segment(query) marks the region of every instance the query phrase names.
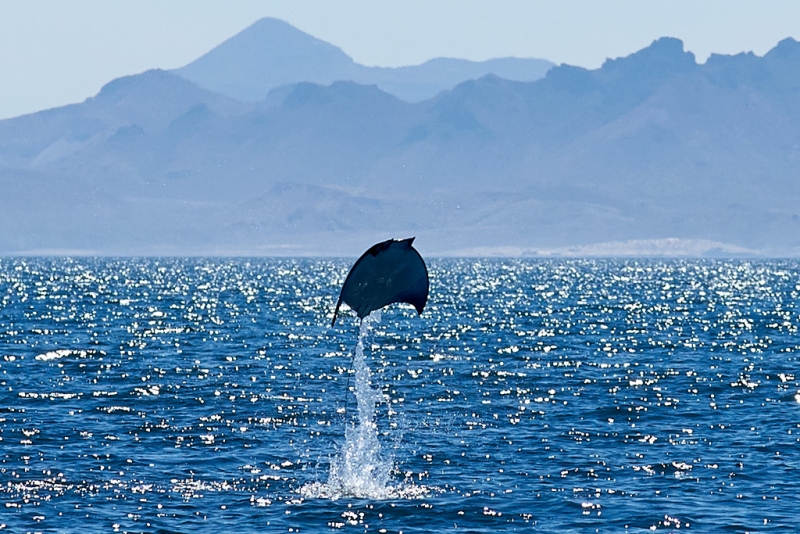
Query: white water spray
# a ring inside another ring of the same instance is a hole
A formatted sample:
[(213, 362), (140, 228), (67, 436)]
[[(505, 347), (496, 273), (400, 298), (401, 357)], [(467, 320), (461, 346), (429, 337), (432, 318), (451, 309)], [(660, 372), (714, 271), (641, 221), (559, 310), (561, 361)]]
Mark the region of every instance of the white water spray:
[(375, 405), (381, 401), (381, 392), (370, 385), (371, 373), (364, 356), (364, 344), (373, 326), (380, 321), (380, 311), (374, 311), (361, 322), (353, 363), (355, 378), (355, 394), (357, 402), (358, 417), (356, 425), (348, 425), (345, 431), (345, 442), (332, 462), (327, 486), (329, 491), (344, 496), (380, 498), (387, 497), (392, 462), (382, 457), (375, 415)]
[(371, 373), (364, 354), (364, 345), (375, 324), (380, 323), (381, 313), (378, 309), (362, 320), (353, 361), (355, 380), (354, 388), (357, 404), (358, 417), (356, 424), (348, 424), (345, 430), (345, 441), (331, 462), (328, 480), (325, 484), (319, 482), (308, 484), (300, 489), (300, 493), (309, 497), (334, 499), (345, 498), (365, 498), (376, 499), (399, 498), (419, 498), (429, 493), (429, 488), (406, 483), (390, 486), (390, 473), (393, 467), (392, 460), (383, 456), (376, 421), (376, 406), (382, 399), (381, 392), (370, 385)]

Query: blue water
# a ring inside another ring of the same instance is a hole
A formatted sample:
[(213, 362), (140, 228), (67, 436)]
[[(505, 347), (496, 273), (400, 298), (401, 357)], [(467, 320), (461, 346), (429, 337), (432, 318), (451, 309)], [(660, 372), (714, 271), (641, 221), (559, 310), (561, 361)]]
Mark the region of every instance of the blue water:
[(361, 329), (352, 314), (329, 329), (331, 312), (350, 261), (271, 259), (1, 259), (0, 264), (0, 528), (12, 532), (570, 532), (800, 532), (800, 365), (800, 261), (583, 261), (431, 260), (431, 299), (423, 316), (397, 305)]

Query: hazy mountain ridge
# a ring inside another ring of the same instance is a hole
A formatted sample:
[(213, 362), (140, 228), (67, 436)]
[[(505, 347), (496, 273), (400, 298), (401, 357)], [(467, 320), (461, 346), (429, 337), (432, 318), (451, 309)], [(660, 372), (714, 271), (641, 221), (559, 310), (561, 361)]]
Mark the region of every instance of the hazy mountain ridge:
[(504, 78), (522, 81), (533, 81), (541, 78), (553, 64), (543, 59), (501, 58), (480, 62), (447, 58), (435, 58), (420, 65), (399, 67), (370, 67), (358, 64), (337, 47), (313, 37), (278, 19), (264, 18), (224, 42), (196, 60), (173, 72), (206, 89), (246, 102), (262, 101), (271, 90), (284, 85), (305, 82), (328, 85), (336, 81), (351, 81), (366, 85), (375, 85), (382, 90), (409, 102), (418, 102), (427, 99), (464, 81), (493, 73)]
[(413, 105), (373, 87), (343, 81), (324, 86), (304, 82), (274, 89), (265, 100), (246, 104), (206, 91), (170, 72), (154, 71), (114, 81), (87, 102), (0, 122), (0, 187), (10, 193), (0, 200), (0, 251), (80, 250), (101, 253), (231, 254), (356, 253), (367, 243), (384, 237), (416, 235), (427, 251), (456, 254), (479, 250), (524, 254), (666, 254), (800, 254), (800, 183), (796, 172), (800, 146), (800, 44), (787, 38), (762, 58), (749, 54), (714, 56), (700, 66), (678, 40), (665, 38), (630, 56), (609, 61), (595, 71), (568, 66), (553, 67), (544, 78), (531, 84), (485, 76)]
[(58, 161), (68, 153), (74, 153), (109, 137), (120, 128), (120, 135), (131, 134), (141, 128), (143, 134), (160, 132), (173, 120), (201, 103), (216, 113), (227, 115), (243, 113), (253, 107), (203, 89), (166, 71), (152, 70), (141, 74), (120, 78), (106, 84), (97, 95), (80, 104), (75, 104), (0, 121), (0, 166), (25, 166), (31, 163), (38, 164), (37, 160)]

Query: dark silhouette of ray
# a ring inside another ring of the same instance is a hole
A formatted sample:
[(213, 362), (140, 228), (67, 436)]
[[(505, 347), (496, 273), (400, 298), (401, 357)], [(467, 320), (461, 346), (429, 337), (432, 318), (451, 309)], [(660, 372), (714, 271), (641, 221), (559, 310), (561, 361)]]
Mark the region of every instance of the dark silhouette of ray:
[(331, 325), (334, 325), (342, 302), (346, 303), (362, 319), (374, 311), (393, 303), (401, 302), (412, 304), (420, 315), (426, 305), (429, 288), (428, 269), (419, 253), (412, 245), (414, 237), (406, 239), (385, 241), (372, 246), (354, 264), (345, 280), (338, 300)]

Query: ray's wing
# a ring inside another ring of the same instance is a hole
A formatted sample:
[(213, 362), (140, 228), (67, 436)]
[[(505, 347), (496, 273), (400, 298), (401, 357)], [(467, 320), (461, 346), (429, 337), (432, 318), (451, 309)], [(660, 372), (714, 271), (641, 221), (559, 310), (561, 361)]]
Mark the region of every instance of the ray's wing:
[(362, 319), (372, 312), (390, 304), (399, 302), (412, 304), (420, 315), (427, 302), (429, 283), (427, 268), (418, 251), (412, 247), (414, 237), (402, 240), (390, 240), (373, 245), (354, 264), (345, 280), (337, 303), (332, 322), (333, 327), (342, 302), (346, 303)]

